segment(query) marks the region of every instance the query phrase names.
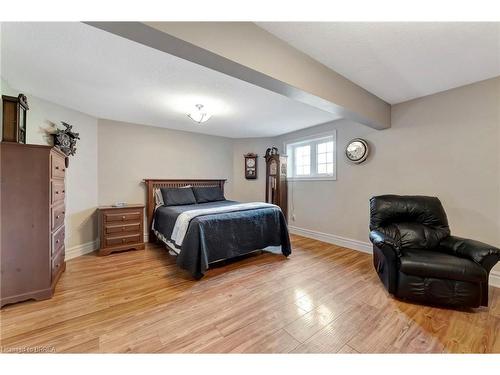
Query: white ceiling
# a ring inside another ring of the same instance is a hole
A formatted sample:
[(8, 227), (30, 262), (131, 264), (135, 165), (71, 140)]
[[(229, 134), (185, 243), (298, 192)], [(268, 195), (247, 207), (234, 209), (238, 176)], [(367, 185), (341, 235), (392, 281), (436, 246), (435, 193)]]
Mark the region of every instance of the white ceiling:
[(392, 23), (314, 22), (262, 22), (256, 24), (391, 104), (397, 103), (486, 79), (500, 75), (500, 23)]
[[(2, 23), (1, 38), (2, 76), (10, 86), (28, 93), (96, 117), (235, 138), (273, 136), (334, 120), (334, 115), (292, 100), (280, 95), (209, 69), (81, 23)], [(200, 125), (187, 118), (186, 114), (199, 102), (214, 114), (209, 121)]]

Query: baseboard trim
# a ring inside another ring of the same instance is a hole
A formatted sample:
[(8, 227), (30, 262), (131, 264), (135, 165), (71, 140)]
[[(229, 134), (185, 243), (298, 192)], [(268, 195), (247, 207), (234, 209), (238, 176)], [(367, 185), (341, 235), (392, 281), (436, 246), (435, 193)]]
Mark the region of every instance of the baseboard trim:
[(67, 248), (65, 254), (65, 260), (69, 260), (92, 252), (98, 249), (99, 247), (99, 242), (96, 238), (96, 240), (79, 245), (71, 247), (72, 248)]
[[(92, 252), (98, 249), (99, 249), (99, 239), (96, 239), (96, 240), (79, 245), (66, 249), (65, 256), (65, 260), (69, 260), (78, 257)], [(144, 242), (148, 242), (149, 235), (148, 233), (144, 233)]]
[(297, 227), (293, 226), (289, 226), (289, 233), (296, 234), (305, 237), (315, 239), (323, 242), (330, 243), (335, 245), (344, 247), (366, 253), (372, 253), (372, 246), (370, 243), (352, 239), (347, 238), (336, 235), (311, 230)]
[(500, 271), (491, 271), (490, 273), (489, 280), (489, 284), (492, 286), (500, 288)]

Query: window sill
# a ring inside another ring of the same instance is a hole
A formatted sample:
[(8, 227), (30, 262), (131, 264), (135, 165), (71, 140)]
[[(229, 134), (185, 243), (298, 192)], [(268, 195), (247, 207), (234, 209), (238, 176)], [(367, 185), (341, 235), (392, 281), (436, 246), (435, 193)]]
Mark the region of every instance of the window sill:
[(287, 178), (287, 181), (295, 182), (300, 181), (336, 181), (336, 177), (332, 176), (328, 177), (306, 177), (302, 178), (292, 177)]

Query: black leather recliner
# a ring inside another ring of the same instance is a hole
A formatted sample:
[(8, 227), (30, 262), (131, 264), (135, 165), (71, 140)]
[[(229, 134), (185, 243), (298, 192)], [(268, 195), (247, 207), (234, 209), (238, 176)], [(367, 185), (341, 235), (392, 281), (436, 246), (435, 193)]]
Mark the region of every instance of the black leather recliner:
[(500, 259), (500, 249), (477, 241), (451, 236), (446, 214), (439, 199), (435, 197), (385, 195), (370, 198), (370, 239), (373, 244), (373, 262), (379, 277), (389, 292), (396, 297), (426, 304), (460, 307), (476, 307), (488, 305), (488, 279), (490, 270)]

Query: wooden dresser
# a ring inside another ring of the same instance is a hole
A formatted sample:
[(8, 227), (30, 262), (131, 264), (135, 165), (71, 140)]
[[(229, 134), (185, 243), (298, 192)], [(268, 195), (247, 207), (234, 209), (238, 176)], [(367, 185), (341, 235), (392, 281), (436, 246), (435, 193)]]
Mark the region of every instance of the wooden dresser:
[(128, 205), (123, 207), (103, 206), (99, 207), (100, 246), (99, 255), (108, 255), (113, 252), (133, 249), (140, 250), (145, 248), (144, 239), (144, 205)]
[(65, 176), (66, 172), (65, 155), (55, 148), (47, 146), (2, 142), (0, 146), (1, 197), (0, 202), (1, 219), (0, 242), (1, 283), (0, 306), (29, 299), (41, 300), (49, 298), (53, 295), (56, 283), (65, 269)]

